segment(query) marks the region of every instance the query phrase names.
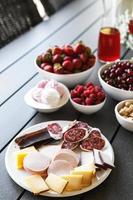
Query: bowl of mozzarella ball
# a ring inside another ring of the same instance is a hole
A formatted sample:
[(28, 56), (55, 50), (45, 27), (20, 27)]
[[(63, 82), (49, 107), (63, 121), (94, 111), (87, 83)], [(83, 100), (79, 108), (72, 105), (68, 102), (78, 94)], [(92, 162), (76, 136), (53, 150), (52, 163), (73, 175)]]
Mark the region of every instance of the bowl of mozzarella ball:
[(63, 107), (68, 101), (69, 99), (69, 91), (66, 86), (61, 83), (54, 80), (42, 80), (33, 88), (27, 92), (24, 98), (25, 101), (27, 105), (31, 107), (40, 112), (47, 113), (55, 112), (56, 111)]

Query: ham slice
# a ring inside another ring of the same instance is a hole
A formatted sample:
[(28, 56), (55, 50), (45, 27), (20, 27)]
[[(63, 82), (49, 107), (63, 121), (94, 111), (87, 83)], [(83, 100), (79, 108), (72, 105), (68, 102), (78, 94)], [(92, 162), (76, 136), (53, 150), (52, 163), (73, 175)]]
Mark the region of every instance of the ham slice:
[(45, 174), (47, 168), (49, 167), (50, 163), (50, 159), (44, 155), (39, 152), (33, 152), (29, 154), (24, 158), (23, 165), (25, 170), (33, 174), (35, 173), (38, 174)]
[(48, 169), (48, 174), (50, 174), (51, 173), (59, 176), (66, 175), (70, 174), (70, 170), (71, 172), (73, 170), (73, 166), (68, 161), (64, 160), (57, 160), (53, 161), (50, 165)]
[(56, 155), (54, 158), (54, 160), (64, 160), (68, 162), (74, 167), (78, 166), (79, 160), (79, 156), (71, 150), (69, 149), (61, 149)]

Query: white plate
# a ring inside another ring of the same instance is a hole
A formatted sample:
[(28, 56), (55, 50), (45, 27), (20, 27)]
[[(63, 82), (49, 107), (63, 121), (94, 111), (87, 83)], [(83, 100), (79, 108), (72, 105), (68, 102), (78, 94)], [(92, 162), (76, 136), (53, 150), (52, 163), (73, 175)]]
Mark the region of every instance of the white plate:
[[(19, 149), (18, 147), (13, 140), (9, 145), (6, 152), (5, 159), (5, 163), (7, 171), (12, 179), (20, 186), (25, 189), (28, 190), (29, 190), (25, 184), (24, 178), (29, 175), (28, 173), (23, 170), (17, 170), (15, 166), (15, 152)], [(46, 192), (40, 195), (54, 197), (61, 197), (72, 196), (76, 195), (81, 194), (90, 190), (91, 190), (99, 185), (108, 177), (111, 172), (110, 168), (106, 170), (102, 170), (99, 172), (97, 172), (97, 179), (95, 178), (90, 186), (89, 186), (77, 191), (67, 192), (63, 192), (62, 194), (58, 194), (52, 191)], [(47, 121), (49, 122), (44, 122), (33, 126), (21, 132), (17, 137), (22, 135), (26, 133), (28, 131), (34, 131), (39, 128), (43, 127), (47, 124), (50, 123), (55, 122), (59, 123), (62, 127), (66, 126), (71, 121)], [(59, 147), (59, 145), (47, 145), (42, 148), (40, 148), (40, 151), (43, 153), (49, 153), (49, 156), (52, 157), (54, 152), (58, 151)], [(109, 155), (113, 163), (114, 161), (114, 153), (111, 145), (104, 135), (101, 136), (104, 138), (106, 145), (106, 147), (102, 150), (105, 152)], [(88, 163), (87, 158), (89, 158), (90, 159), (92, 155), (92, 152), (85, 152), (81, 151), (81, 159), (83, 164)]]

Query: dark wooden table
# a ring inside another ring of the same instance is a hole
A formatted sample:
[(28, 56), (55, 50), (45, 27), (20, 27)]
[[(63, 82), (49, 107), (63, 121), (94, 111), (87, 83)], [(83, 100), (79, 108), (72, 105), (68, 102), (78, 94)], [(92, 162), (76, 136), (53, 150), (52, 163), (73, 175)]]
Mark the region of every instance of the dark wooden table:
[[(114, 106), (118, 103), (108, 97), (107, 102), (103, 109), (97, 113), (92, 115), (86, 116), (75, 111), (69, 103), (63, 108), (61, 110), (51, 114), (41, 114), (30, 108), (25, 104), (23, 98), (25, 93), (38, 82), (41, 78), (37, 72), (34, 63), (35, 57), (50, 46), (58, 44), (74, 43), (79, 40), (83, 40), (87, 44), (92, 47), (93, 51), (97, 54), (97, 43), (99, 30), (103, 19), (104, 9), (102, 0), (78, 0), (73, 2), (52, 16), (48, 21), (43, 22), (36, 27), (5, 47), (0, 52), (0, 133), (0, 200), (12, 200), (49, 199), (51, 198), (45, 197), (35, 196), (17, 185), (11, 179), (7, 173), (4, 162), (5, 154), (8, 145), (15, 136), (22, 130), (27, 127), (43, 121), (56, 120), (74, 120), (74, 119), (86, 121), (91, 125), (100, 128), (103, 133), (109, 140), (114, 148), (116, 169), (114, 169), (108, 179), (97, 188), (87, 193), (70, 198), (69, 199), (82, 200), (133, 200), (133, 134), (125, 130), (117, 123), (114, 112)], [(106, 19), (109, 23), (111, 19), (111, 0), (106, 0)], [(88, 80), (98, 83), (97, 72), (101, 65), (98, 61), (97, 63), (94, 72)], [(128, 58), (132, 57), (132, 51), (126, 49), (122, 47), (121, 58)]]

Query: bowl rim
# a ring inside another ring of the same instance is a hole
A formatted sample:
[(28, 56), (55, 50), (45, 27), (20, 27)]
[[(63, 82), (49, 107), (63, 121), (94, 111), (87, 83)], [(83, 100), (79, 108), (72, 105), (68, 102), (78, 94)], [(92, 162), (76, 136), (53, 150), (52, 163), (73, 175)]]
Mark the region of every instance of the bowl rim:
[(114, 111), (115, 109), (115, 113), (116, 117), (117, 115), (121, 118), (120, 119), (124, 120), (124, 121), (129, 123), (133, 123), (133, 121), (129, 120), (130, 119), (125, 118), (121, 115), (120, 115), (118, 111), (118, 107), (128, 101), (132, 101), (133, 103), (133, 99), (127, 99), (122, 101), (121, 101), (118, 103), (116, 105)]
[[(100, 105), (104, 105), (107, 99), (107, 96), (105, 96), (105, 98), (104, 101), (98, 104), (95, 105), (82, 105), (75, 102), (72, 99), (70, 94), (70, 101), (72, 104), (75, 104), (81, 108), (97, 108), (98, 106), (100, 106)], [(106, 94), (105, 94), (106, 95)]]
[(132, 62), (133, 64), (133, 60), (132, 59), (130, 60), (126, 59), (128, 60), (124, 59), (126, 60), (121, 60), (108, 63), (105, 64), (101, 66), (99, 70), (98, 71), (98, 77), (101, 82), (102, 82), (108, 87), (115, 90), (116, 92), (120, 91), (119, 92), (121, 91), (125, 93), (132, 94), (133, 94), (133, 91), (121, 89), (110, 85), (103, 80), (101, 76), (101, 72), (102, 73), (104, 69), (108, 68), (111, 64), (119, 62), (128, 61)]
[[(24, 96), (25, 103), (29, 106), (33, 108), (39, 110), (37, 109), (44, 110), (48, 110), (46, 111), (51, 110), (53, 110), (58, 109), (62, 107), (66, 104), (67, 104), (68, 100), (69, 102), (70, 96), (69, 89), (63, 84), (59, 82), (58, 82), (61, 86), (62, 87), (64, 88), (65, 93), (67, 97), (62, 103), (63, 104), (59, 104), (58, 106), (51, 107), (47, 108), (49, 107), (44, 107), (45, 104), (40, 103), (36, 101), (31, 97), (31, 93), (36, 87), (36, 86), (32, 88), (29, 90), (28, 91)], [(27, 95), (30, 95), (31, 99), (37, 104), (34, 106), (29, 103), (28, 103), (26, 99)], [(41, 106), (42, 104), (42, 108)]]
[[(70, 74), (57, 74), (50, 72), (48, 72), (40, 68), (36, 62), (37, 57), (34, 61), (34, 63), (38, 70), (39, 68), (39, 71), (44, 72), (47, 74), (52, 74), (54, 77), (54, 75), (62, 77), (60, 76), (64, 77), (63, 76), (69, 77), (76, 76), (80, 76), (82, 73), (82, 75), (86, 73), (87, 72), (91, 71), (94, 67), (96, 63), (95, 61), (95, 64), (88, 69), (84, 71), (76, 73)], [(95, 55), (95, 57), (96, 57), (96, 56)]]

